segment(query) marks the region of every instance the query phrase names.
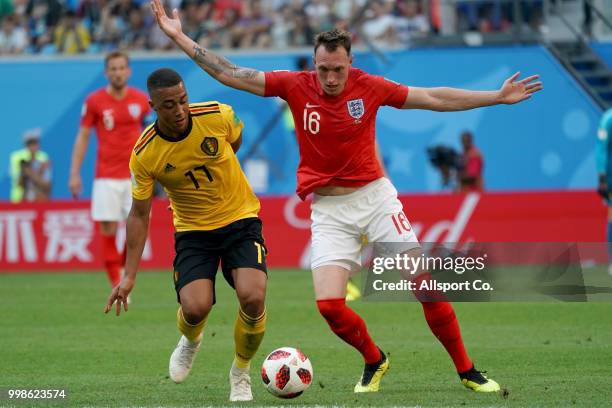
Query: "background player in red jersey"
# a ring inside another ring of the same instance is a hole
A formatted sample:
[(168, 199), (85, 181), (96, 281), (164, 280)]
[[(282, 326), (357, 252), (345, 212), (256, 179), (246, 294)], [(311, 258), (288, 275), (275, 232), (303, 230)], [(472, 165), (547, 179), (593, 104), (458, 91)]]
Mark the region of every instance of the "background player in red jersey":
[(132, 149), (141, 132), (144, 120), (150, 111), (147, 95), (141, 91), (126, 85), (131, 73), (127, 54), (116, 51), (107, 55), (105, 59), (105, 75), (108, 80), (108, 85), (88, 95), (82, 109), (80, 127), (74, 144), (69, 182), (69, 188), (74, 198), (82, 194), (83, 189), (80, 171), (84, 156), (88, 145), (91, 127), (95, 128), (98, 144), (95, 175), (93, 186), (91, 211), (93, 220), (99, 221), (103, 248), (103, 257), (109, 281), (113, 287), (120, 283), (123, 255), (118, 252), (116, 244), (117, 223), (126, 219), (131, 206), (131, 186), (129, 168), (129, 160)]
[[(333, 332), (364, 355), (365, 365), (363, 375), (355, 387), (355, 392), (378, 392), (380, 381), (389, 366), (388, 359), (372, 340), (362, 319), (345, 304), (346, 284), (351, 270), (360, 266), (361, 236), (365, 234), (370, 242), (402, 242), (407, 250), (419, 248), (418, 241), (403, 211), (395, 189), (384, 175), (375, 153), (375, 121), (378, 107), (386, 105), (401, 109), (424, 109), (438, 111), (457, 111), (499, 104), (513, 104), (529, 98), (543, 87), (534, 75), (518, 81), (519, 72), (508, 78), (498, 91), (473, 91), (450, 88), (428, 88), (408, 87), (351, 67), (352, 62), (350, 34), (336, 30), (322, 33), (315, 38), (314, 72), (264, 72), (236, 66), (226, 59), (202, 48), (183, 33), (177, 9), (173, 11), (173, 19), (167, 16), (159, 0), (153, 0), (152, 8), (161, 29), (213, 78), (228, 86), (262, 96), (279, 96), (287, 101), (294, 117), (301, 158), (297, 174), (298, 184), (297, 193), (302, 198), (314, 191), (312, 210), (312, 252), (311, 265), (317, 306)], [(476, 370), (465, 349), (454, 310), (448, 302), (426, 302), (422, 304), (428, 325), (452, 358), (462, 383), (468, 388), (482, 392), (499, 391), (499, 385)]]

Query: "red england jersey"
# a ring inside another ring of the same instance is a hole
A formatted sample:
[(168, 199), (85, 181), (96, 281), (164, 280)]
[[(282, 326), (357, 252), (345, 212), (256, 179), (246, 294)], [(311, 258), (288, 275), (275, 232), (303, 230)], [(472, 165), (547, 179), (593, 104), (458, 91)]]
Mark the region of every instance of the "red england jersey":
[(134, 88), (128, 87), (126, 95), (120, 100), (114, 98), (104, 87), (90, 94), (83, 105), (81, 117), (81, 127), (95, 127), (98, 143), (95, 178), (130, 178), (129, 167), (130, 156), (135, 143), (141, 134), (143, 121), (149, 112), (150, 108), (146, 94)]
[(297, 173), (297, 194), (303, 199), (318, 187), (329, 186), (360, 187), (383, 176), (383, 172), (375, 152), (375, 129), (376, 115), (380, 106), (387, 105), (399, 108), (403, 105), (408, 94), (408, 87), (388, 80), (382, 77), (368, 74), (358, 69), (351, 68), (343, 93), (331, 97), (323, 92), (315, 72), (299, 72), (277, 71), (265, 73), (265, 96), (278, 96), (287, 101), (293, 115), (300, 154), (300, 161)]

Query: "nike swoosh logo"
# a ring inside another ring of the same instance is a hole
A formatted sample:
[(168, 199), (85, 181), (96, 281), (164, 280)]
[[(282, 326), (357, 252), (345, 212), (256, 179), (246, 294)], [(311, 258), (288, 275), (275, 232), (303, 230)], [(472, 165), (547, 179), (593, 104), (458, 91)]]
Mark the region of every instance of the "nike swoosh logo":
[(309, 103), (306, 103), (306, 108), (311, 108), (320, 107), (320, 105), (313, 105)]

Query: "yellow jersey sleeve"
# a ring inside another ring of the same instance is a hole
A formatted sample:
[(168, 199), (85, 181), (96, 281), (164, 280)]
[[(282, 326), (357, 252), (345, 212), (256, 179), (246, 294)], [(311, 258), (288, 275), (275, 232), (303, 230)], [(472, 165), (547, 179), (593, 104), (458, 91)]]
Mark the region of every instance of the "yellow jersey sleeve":
[(220, 111), (223, 119), (227, 126), (227, 136), (226, 140), (230, 143), (234, 143), (238, 139), (242, 133), (244, 126), (243, 122), (233, 110), (231, 106), (224, 104), (219, 104)]
[(152, 197), (154, 188), (154, 178), (140, 162), (134, 151), (132, 152), (129, 165), (131, 178), (132, 192), (133, 198), (139, 200), (145, 200)]

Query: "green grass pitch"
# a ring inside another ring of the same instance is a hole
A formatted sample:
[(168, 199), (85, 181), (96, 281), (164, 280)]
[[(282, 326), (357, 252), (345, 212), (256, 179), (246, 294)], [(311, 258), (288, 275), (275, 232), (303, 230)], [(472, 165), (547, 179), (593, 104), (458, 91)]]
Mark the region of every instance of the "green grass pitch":
[[(254, 401), (243, 406), (333, 406), (398, 406), (521, 407), (610, 406), (612, 395), (612, 308), (610, 303), (527, 303), (455, 304), (466, 346), (478, 368), (484, 369), (505, 388), (504, 394), (480, 395), (467, 390), (460, 384), (446, 353), (429, 331), (419, 304), (405, 303), (354, 302), (350, 304), (365, 318), (373, 338), (390, 356), (391, 367), (377, 394), (354, 395), (352, 389), (362, 370), (362, 360), (354, 350), (335, 337), (316, 310), (309, 272), (293, 270), (273, 270), (269, 272), (267, 334), (252, 366)], [(217, 303), (209, 319), (204, 341), (189, 378), (182, 384), (175, 384), (167, 377), (168, 359), (179, 337), (175, 324), (176, 300), (170, 272), (141, 272), (138, 277), (130, 310), (119, 318), (102, 312), (109, 290), (103, 273), (0, 274), (0, 386), (4, 391), (0, 406), (131, 406), (148, 407), (227, 406), (229, 390), (227, 377), (233, 354), (233, 327), (238, 305), (231, 290), (220, 276), (217, 283)], [(275, 348), (288, 345), (301, 348), (311, 359), (314, 369), (314, 384), (299, 399), (284, 401), (269, 395), (260, 383), (259, 370), (264, 356)], [(66, 388), (70, 394), (66, 401), (41, 401), (13, 402), (6, 399), (6, 388)]]

